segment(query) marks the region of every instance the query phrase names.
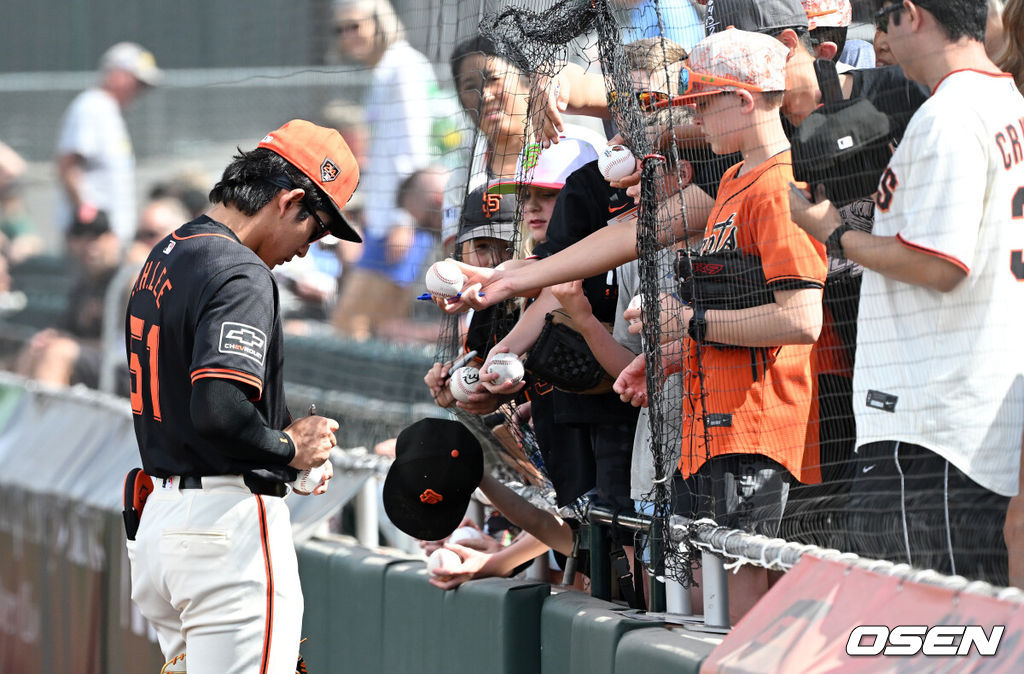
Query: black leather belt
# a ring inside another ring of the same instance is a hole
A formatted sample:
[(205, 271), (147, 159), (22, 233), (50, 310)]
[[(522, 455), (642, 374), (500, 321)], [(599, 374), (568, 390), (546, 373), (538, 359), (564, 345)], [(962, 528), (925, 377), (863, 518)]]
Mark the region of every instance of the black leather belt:
[[(287, 493), (287, 486), (283, 483), (265, 480), (249, 475), (244, 475), (243, 480), (252, 493), (266, 496), (279, 497), (284, 497)], [(179, 480), (179, 489), (203, 489), (202, 478), (198, 476), (181, 476)]]

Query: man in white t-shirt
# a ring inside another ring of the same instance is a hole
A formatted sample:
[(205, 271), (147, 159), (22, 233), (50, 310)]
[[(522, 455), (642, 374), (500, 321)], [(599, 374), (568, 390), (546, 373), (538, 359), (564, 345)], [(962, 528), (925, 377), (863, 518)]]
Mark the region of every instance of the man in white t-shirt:
[(877, 29), (888, 33), (891, 49), (908, 76), (933, 92), (913, 117), (879, 184), (873, 233), (855, 230), (842, 223), (830, 203), (807, 204), (806, 193), (792, 190), (793, 219), (832, 250), (865, 267), (859, 310), (854, 392), (857, 432), (857, 462), (848, 517), (855, 552), (1000, 584), (1007, 583), (1007, 554), (1002, 531), (1009, 499), (1017, 493), (1024, 410), (1024, 354), (1019, 341), (1024, 322), (1024, 102), (1010, 75), (1000, 72), (984, 52), (986, 0), (883, 0), (876, 15)]
[(58, 227), (66, 231), (73, 221), (92, 223), (98, 211), (106, 212), (112, 229), (124, 245), (132, 240), (135, 229), (135, 162), (131, 141), (121, 112), (147, 88), (158, 84), (162, 76), (151, 53), (135, 43), (123, 42), (111, 46), (100, 59), (100, 84), (83, 92), (74, 99), (64, 115), (59, 133), (56, 152), (59, 177), (62, 188), (56, 215)]

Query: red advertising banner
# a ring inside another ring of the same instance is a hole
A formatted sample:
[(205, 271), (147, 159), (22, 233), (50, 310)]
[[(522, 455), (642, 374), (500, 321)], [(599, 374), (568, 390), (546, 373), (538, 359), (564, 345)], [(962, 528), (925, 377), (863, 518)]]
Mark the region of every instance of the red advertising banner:
[(806, 555), (769, 592), (726, 637), (701, 666), (702, 674), (749, 672), (781, 673), (858, 672), (987, 672), (1024, 672), (1024, 608), (1021, 604), (913, 582)]

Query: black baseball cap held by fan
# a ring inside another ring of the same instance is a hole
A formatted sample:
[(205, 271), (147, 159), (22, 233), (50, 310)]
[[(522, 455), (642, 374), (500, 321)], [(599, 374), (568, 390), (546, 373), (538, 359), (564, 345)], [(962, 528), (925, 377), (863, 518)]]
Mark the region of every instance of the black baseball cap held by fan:
[(389, 470), (383, 486), (383, 504), (389, 519), (406, 534), (422, 540), (442, 540), (456, 529), (465, 515), (471, 496), (479, 484), (483, 474), (483, 451), (477, 439), (459, 422), (441, 419), (425, 418), (400, 431), (396, 443), (396, 457)]

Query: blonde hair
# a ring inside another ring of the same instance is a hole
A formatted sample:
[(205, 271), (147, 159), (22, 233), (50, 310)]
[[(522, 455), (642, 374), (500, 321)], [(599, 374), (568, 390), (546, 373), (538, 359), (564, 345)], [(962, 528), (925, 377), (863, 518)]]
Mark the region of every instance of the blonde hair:
[(658, 37), (659, 38), (643, 38), (624, 45), (623, 51), (627, 65), (632, 70), (640, 70), (652, 73), (662, 71), (667, 67), (686, 59), (688, 54), (685, 48), (670, 40)]
[(1003, 15), (1003, 24), (1004, 32), (1002, 49), (995, 61), (1000, 69), (1013, 75), (1017, 87), (1024, 95), (1024, 0), (1006, 0)]
[[(389, 0), (333, 0), (332, 9), (334, 13), (344, 10), (356, 10), (364, 13), (375, 22), (376, 50), (378, 56), (383, 53), (394, 44), (406, 39), (405, 27)], [(334, 53), (335, 58), (344, 59), (340, 54)], [(336, 51), (336, 46), (331, 48)]]

